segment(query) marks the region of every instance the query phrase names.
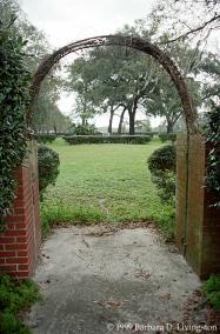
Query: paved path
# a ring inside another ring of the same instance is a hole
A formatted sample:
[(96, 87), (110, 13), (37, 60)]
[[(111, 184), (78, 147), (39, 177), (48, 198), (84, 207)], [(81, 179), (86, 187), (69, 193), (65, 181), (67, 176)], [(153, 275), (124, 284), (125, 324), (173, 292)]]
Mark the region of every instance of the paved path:
[[(173, 321), (182, 321), (182, 306), (191, 293), (201, 285), (197, 277), (188, 266), (182, 256), (163, 243), (153, 228), (124, 229), (110, 233), (101, 227), (72, 227), (57, 229), (43, 245), (41, 261), (34, 279), (41, 285), (44, 298), (44, 302), (34, 306), (27, 320), (33, 333), (40, 334), (96, 334), (119, 333), (133, 333), (129, 328), (133, 326), (139, 327), (140, 331), (135, 333), (161, 333), (164, 325)], [(121, 326), (127, 326), (127, 330), (121, 331)], [(149, 330), (144, 332), (143, 328)]]

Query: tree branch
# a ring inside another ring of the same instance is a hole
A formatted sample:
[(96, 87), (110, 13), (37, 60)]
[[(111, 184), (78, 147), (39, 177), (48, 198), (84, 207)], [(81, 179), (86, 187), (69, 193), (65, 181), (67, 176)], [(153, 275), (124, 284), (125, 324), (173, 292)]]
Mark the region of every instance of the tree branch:
[(159, 44), (167, 44), (175, 42), (179, 40), (184, 39), (189, 36), (189, 35), (194, 34), (202, 30), (208, 26), (212, 23), (218, 20), (220, 20), (220, 14), (216, 15), (214, 15), (211, 19), (205, 22), (201, 25), (195, 28), (190, 30), (187, 32), (182, 34), (175, 38), (162, 43)]

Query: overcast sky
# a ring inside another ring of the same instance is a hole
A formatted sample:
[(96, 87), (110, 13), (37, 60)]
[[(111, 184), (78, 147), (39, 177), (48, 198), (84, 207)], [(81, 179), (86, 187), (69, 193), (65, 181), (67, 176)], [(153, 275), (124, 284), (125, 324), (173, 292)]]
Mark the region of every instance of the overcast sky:
[(72, 0), (19, 0), (21, 6), (32, 23), (45, 32), (49, 40), (54, 47), (59, 47), (76, 40), (86, 37), (102, 34), (114, 33), (118, 28), (122, 27), (125, 23), (132, 24), (136, 18), (137, 19), (142, 18), (148, 14), (152, 7), (152, 3), (156, 0)]
[[(132, 25), (136, 19), (144, 18), (151, 11), (152, 5), (157, 0), (70, 0), (19, 0), (21, 6), (31, 23), (44, 32), (52, 47), (57, 48), (76, 40), (87, 37), (103, 34), (113, 33), (126, 24)], [(72, 97), (62, 94), (59, 106), (63, 112), (68, 113), (72, 110)], [(105, 116), (96, 120), (97, 126), (103, 126), (107, 120)]]

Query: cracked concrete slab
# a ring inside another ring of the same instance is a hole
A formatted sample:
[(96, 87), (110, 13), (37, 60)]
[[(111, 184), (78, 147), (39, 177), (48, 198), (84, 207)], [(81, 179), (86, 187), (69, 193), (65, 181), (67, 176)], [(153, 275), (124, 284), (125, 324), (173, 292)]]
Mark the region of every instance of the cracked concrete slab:
[(113, 231), (101, 231), (100, 225), (91, 227), (73, 227), (57, 229), (42, 246), (42, 257), (34, 279), (41, 287), (43, 298), (43, 302), (33, 306), (31, 311), (26, 320), (34, 334), (96, 334), (119, 333), (121, 324), (125, 324), (128, 331), (134, 324), (149, 325), (149, 330), (140, 332), (156, 332), (155, 327), (164, 324), (182, 320), (182, 308), (184, 303), (194, 290), (200, 287), (200, 281), (186, 263), (182, 256), (166, 245), (161, 239), (153, 228), (122, 229)]

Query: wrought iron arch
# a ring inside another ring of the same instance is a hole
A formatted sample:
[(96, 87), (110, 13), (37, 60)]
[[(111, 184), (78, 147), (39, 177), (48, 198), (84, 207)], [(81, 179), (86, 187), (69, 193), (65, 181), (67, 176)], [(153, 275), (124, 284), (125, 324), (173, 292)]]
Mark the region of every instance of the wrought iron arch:
[[(169, 75), (175, 86), (181, 99), (183, 111), (185, 118), (187, 130), (188, 134), (194, 134), (198, 132), (197, 119), (197, 113), (193, 104), (193, 100), (188, 90), (186, 82), (180, 70), (171, 58), (157, 46), (149, 42), (137, 37), (126, 36), (122, 35), (104, 35), (102, 36), (98, 36), (77, 41), (67, 45), (59, 49), (52, 54), (48, 56), (42, 61), (34, 75), (31, 88), (31, 93), (32, 103), (39, 93), (42, 82), (53, 66), (61, 59), (67, 55), (76, 51), (93, 47), (108, 46), (114, 45), (117, 46), (123, 46), (135, 49), (151, 56), (164, 68)], [(31, 123), (32, 108), (30, 108), (27, 117), (29, 123)]]

